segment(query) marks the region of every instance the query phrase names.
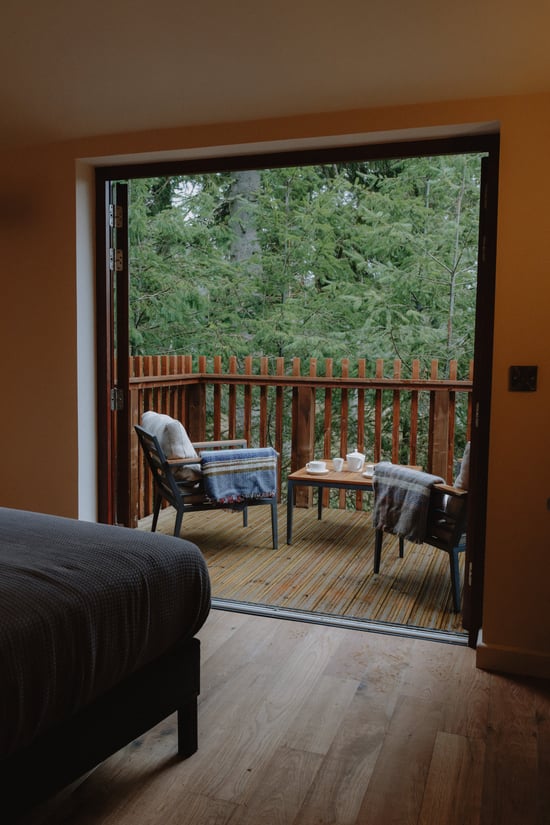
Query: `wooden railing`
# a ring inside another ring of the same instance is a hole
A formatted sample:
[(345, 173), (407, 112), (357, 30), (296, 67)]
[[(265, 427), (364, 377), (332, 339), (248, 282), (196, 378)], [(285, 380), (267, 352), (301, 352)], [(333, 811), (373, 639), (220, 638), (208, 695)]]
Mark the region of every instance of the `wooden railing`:
[[(456, 450), (461, 450), (470, 436), (473, 364), (465, 378), (458, 378), (457, 362), (450, 362), (448, 376), (440, 377), (437, 360), (423, 367), (418, 359), (412, 362), (409, 375), (405, 376), (402, 361), (394, 360), (389, 369), (381, 358), (373, 362), (370, 375), (366, 359), (343, 359), (338, 365), (331, 359), (309, 361), (246, 357), (241, 365), (236, 357), (229, 357), (225, 372), (221, 357), (193, 359), (189, 356), (137, 356), (130, 359), (131, 424), (139, 423), (142, 412), (150, 409), (166, 413), (182, 421), (193, 441), (245, 437), (251, 446), (273, 446), (281, 456), (279, 488), (284, 494), (287, 473), (303, 465), (313, 457), (330, 457), (358, 449), (371, 461), (390, 460), (396, 463), (418, 464), (451, 482), (454, 474)], [(151, 484), (138, 451), (137, 438), (132, 434), (131, 506), (135, 521), (152, 511)], [(308, 506), (312, 492), (304, 487), (297, 505)], [(344, 495), (339, 495), (337, 506), (348, 506)], [(354, 504), (358, 508), (363, 506), (360, 494)]]

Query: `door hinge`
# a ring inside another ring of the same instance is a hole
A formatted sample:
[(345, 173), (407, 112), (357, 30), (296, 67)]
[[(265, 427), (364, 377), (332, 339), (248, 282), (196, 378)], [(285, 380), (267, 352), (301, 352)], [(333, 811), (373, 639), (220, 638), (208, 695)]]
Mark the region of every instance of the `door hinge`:
[(470, 560), (468, 567), (468, 586), (470, 587), (472, 586), (473, 572), (473, 565), (471, 561)]
[(110, 227), (117, 229), (122, 228), (123, 224), (123, 207), (119, 205), (109, 204), (109, 221)]
[(115, 411), (124, 410), (124, 391), (119, 388), (112, 388), (111, 391), (111, 410)]
[(124, 266), (124, 259), (123, 250), (115, 248), (110, 248), (109, 253), (109, 266), (111, 271), (119, 272), (123, 270)]
[(479, 402), (476, 402), (475, 409), (475, 426), (477, 430), (479, 427), (479, 411), (480, 413), (479, 406)]

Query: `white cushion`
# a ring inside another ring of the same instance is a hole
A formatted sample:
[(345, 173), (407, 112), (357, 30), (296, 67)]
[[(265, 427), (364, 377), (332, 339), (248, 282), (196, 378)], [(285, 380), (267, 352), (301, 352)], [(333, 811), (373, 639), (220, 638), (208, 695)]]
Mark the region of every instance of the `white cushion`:
[(469, 489), (470, 452), (470, 442), (467, 442), (465, 448), (459, 473), (454, 483), (455, 487), (467, 490)]
[(156, 437), (167, 459), (186, 458), (199, 458), (192, 444), (184, 427), (181, 422), (165, 414), (160, 414), (153, 411), (148, 411), (142, 414), (141, 424), (143, 428)]

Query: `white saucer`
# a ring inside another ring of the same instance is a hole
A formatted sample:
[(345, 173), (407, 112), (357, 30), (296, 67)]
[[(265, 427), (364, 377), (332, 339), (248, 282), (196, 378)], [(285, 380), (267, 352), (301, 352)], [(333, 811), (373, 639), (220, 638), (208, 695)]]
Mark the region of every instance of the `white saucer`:
[(362, 473), (362, 476), (368, 478), (372, 478), (374, 474), (374, 470), (370, 471), (366, 471)]
[(320, 475), (327, 474), (329, 471), (329, 469), (321, 470), (313, 470), (307, 469), (306, 471), (311, 474)]

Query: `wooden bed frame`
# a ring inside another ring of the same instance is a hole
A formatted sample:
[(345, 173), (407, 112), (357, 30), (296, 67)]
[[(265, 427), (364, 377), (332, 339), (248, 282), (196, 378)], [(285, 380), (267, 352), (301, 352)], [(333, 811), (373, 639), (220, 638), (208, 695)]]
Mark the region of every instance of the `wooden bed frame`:
[(174, 712), (178, 713), (178, 753), (181, 758), (187, 758), (197, 750), (197, 700), (200, 689), (200, 641), (192, 638), (170, 653), (164, 655), (132, 675), (71, 718), (47, 731), (26, 748), (0, 761), (0, 813), (3, 822), (10, 822), (75, 780)]

